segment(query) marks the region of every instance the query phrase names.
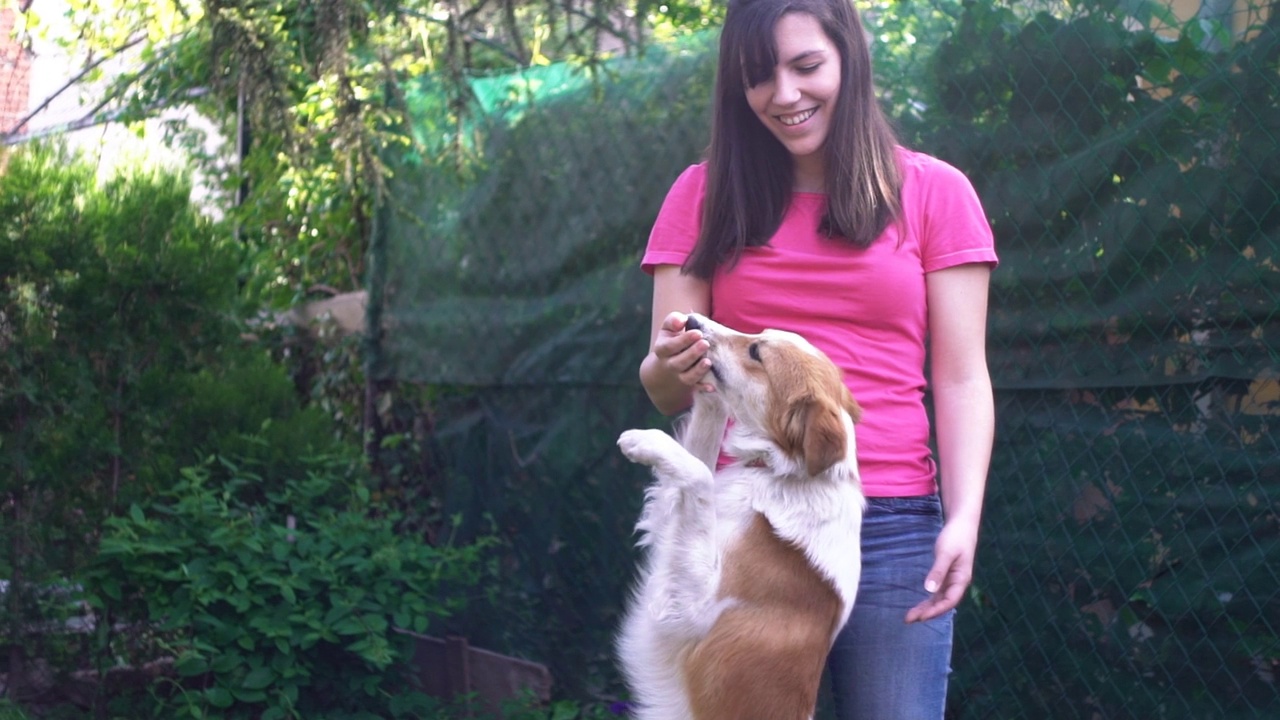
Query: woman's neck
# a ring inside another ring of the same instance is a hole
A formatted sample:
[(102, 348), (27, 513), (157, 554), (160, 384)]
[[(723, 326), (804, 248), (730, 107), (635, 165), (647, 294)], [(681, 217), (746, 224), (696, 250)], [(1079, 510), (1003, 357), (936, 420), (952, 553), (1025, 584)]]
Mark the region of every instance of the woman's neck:
[(821, 193), (825, 192), (825, 175), (821, 153), (815, 153), (807, 156), (793, 156), (793, 168), (794, 172), (793, 191), (798, 192)]

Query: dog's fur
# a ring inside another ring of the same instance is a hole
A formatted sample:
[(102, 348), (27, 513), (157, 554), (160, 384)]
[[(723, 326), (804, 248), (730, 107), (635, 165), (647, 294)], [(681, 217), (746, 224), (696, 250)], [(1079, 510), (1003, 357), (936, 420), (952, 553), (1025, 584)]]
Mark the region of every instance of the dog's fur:
[[(700, 329), (710, 344), (712, 392), (697, 391), (689, 424), (680, 435), (684, 445), (660, 430), (627, 430), (618, 443), (629, 459), (653, 467), (656, 481), (648, 489), (638, 528), (646, 553), (618, 640), (618, 660), (635, 699), (637, 720), (806, 720), (812, 717), (826, 655), (854, 604), (860, 573), (860, 532), (864, 502), (856, 463), (854, 425), (861, 413), (834, 364), (799, 335), (773, 330), (755, 336), (738, 333), (698, 315), (690, 315), (688, 327)], [(713, 473), (722, 439), (734, 462)]]

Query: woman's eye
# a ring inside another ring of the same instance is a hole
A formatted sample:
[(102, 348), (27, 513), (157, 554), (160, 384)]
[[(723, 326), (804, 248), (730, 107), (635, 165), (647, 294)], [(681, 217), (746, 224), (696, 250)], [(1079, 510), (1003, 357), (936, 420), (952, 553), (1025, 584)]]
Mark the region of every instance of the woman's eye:
[(811, 74), (817, 70), (821, 66), (818, 64), (809, 65), (798, 67), (797, 70), (798, 72), (805, 75)]
[(757, 362), (762, 362), (759, 350), (759, 343), (752, 343), (748, 349), (748, 354), (751, 359)]

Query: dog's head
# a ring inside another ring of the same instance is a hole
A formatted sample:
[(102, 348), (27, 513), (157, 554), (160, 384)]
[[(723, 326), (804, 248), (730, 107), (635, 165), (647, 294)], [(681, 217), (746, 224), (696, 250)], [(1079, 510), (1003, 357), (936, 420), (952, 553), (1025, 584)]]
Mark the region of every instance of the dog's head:
[(706, 381), (715, 388), (715, 392), (703, 394), (698, 401), (718, 400), (726, 405), (735, 422), (751, 433), (767, 437), (786, 455), (800, 462), (810, 476), (816, 476), (847, 458), (853, 423), (859, 421), (861, 410), (843, 382), (840, 369), (819, 350), (797, 334), (778, 330), (767, 330), (757, 335), (740, 333), (693, 313), (687, 320), (686, 329), (699, 329), (710, 346), (708, 356), (712, 364)]

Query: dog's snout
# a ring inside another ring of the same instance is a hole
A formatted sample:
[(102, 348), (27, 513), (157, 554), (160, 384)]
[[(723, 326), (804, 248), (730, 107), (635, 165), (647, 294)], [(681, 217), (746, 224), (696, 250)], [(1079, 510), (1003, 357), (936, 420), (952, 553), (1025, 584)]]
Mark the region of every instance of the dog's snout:
[(698, 330), (704, 328), (695, 315), (690, 314), (687, 318), (685, 326), (685, 330)]

